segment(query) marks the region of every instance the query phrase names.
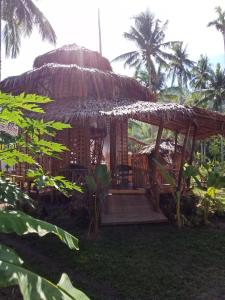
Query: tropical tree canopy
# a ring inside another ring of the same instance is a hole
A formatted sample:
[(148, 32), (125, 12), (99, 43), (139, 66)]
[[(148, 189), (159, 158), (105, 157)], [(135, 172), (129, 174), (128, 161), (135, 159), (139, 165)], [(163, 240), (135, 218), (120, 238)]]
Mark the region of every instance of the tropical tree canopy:
[(151, 89), (153, 81), (154, 82), (157, 75), (156, 64), (158, 64), (161, 66), (168, 66), (167, 60), (172, 58), (171, 54), (164, 49), (169, 49), (175, 42), (165, 42), (165, 31), (167, 27), (168, 21), (163, 23), (158, 19), (156, 19), (152, 13), (148, 9), (146, 12), (142, 12), (134, 17), (134, 26), (131, 26), (130, 31), (124, 33), (124, 37), (128, 40), (132, 42), (137, 46), (137, 50), (132, 51), (121, 55), (114, 59), (113, 61), (124, 61), (124, 66), (134, 67), (138, 69), (144, 66), (148, 73), (148, 84)]
[(223, 110), (223, 106), (225, 102), (225, 70), (221, 68), (221, 64), (217, 64), (216, 70), (214, 71), (212, 70), (210, 74), (208, 87), (202, 94), (201, 100), (200, 100), (198, 104), (207, 104), (209, 108), (218, 111), (222, 112)]
[(5, 45), (5, 50), (6, 56), (10, 56), (14, 59), (18, 54), (20, 49), (21, 43), (21, 38), (26, 36), (30, 36), (35, 27), (37, 29), (43, 40), (46, 40), (54, 44), (56, 43), (56, 35), (50, 23), (46, 17), (34, 3), (34, 1), (28, 0), (1, 0), (0, 3), (2, 12), (3, 28), (2, 32)]
[(222, 33), (224, 41), (224, 49), (225, 47), (225, 10), (224, 12), (220, 6), (219, 6), (215, 8), (215, 10), (217, 14), (217, 19), (214, 20), (208, 23), (208, 27), (214, 26), (218, 31)]
[(191, 73), (190, 71), (194, 64), (195, 63), (188, 58), (187, 47), (183, 47), (183, 43), (181, 42), (172, 45), (173, 57), (170, 62), (169, 71), (169, 77), (171, 77), (171, 86), (172, 84), (172, 87), (177, 79), (177, 83), (180, 88), (184, 87), (187, 88), (188, 81), (191, 77)]
[(202, 90), (207, 88), (209, 84), (209, 81), (212, 74), (212, 69), (207, 56), (205, 56), (201, 55), (200, 58), (197, 63), (196, 66), (193, 67), (192, 72), (191, 86), (196, 90)]

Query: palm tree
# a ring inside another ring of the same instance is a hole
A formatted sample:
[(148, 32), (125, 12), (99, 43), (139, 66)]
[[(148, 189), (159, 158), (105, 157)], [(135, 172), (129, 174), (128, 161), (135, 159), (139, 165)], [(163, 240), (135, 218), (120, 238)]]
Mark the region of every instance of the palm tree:
[(173, 53), (172, 58), (170, 61), (169, 70), (169, 74), (168, 76), (172, 78), (171, 82), (171, 86), (174, 86), (175, 82), (177, 82), (178, 87), (180, 91), (180, 95), (179, 100), (180, 104), (184, 104), (183, 90), (185, 87), (187, 90), (188, 82), (191, 78), (191, 74), (190, 69), (194, 66), (194, 62), (189, 59), (188, 56), (186, 49), (188, 47), (183, 47), (183, 42), (179, 42), (172, 45), (172, 51)]
[(135, 25), (130, 27), (130, 31), (124, 33), (124, 37), (128, 40), (136, 44), (138, 49), (121, 55), (114, 59), (113, 61), (125, 61), (124, 66), (136, 67), (138, 69), (144, 66), (148, 73), (148, 85), (150, 90), (152, 90), (152, 84), (156, 77), (157, 73), (155, 67), (155, 62), (162, 66), (167, 66), (166, 60), (171, 58), (171, 54), (165, 51), (165, 48), (168, 48), (172, 46), (174, 42), (164, 42), (165, 36), (165, 31), (167, 27), (168, 21), (162, 24), (160, 20), (155, 18), (151, 12), (147, 10), (146, 12), (143, 12), (135, 16), (134, 19)]
[[(207, 105), (209, 109), (215, 110), (216, 111), (223, 112), (223, 106), (225, 103), (225, 70), (221, 68), (221, 64), (217, 64), (216, 70), (211, 72), (209, 79), (209, 83), (207, 88), (201, 92), (201, 100), (197, 102), (199, 103), (197, 104), (204, 105), (202, 106)], [(224, 160), (224, 140), (222, 136), (221, 137), (221, 162), (225, 161)]]
[[(152, 78), (152, 89), (157, 93), (158, 93), (165, 88), (166, 75), (165, 74), (162, 70), (162, 67), (159, 65), (156, 71), (156, 76)], [(134, 77), (143, 85), (147, 87), (149, 87), (149, 78), (147, 70), (141, 69), (136, 69)]]
[[(5, 43), (5, 52), (7, 56), (14, 58), (19, 54), (21, 43), (21, 38), (26, 36), (30, 36), (35, 26), (37, 28), (43, 40), (46, 40), (54, 44), (56, 43), (56, 35), (51, 25), (47, 19), (44, 15), (34, 3), (30, 0), (0, 0), (0, 13), (1, 19), (4, 23), (4, 27), (1, 31), (2, 33), (2, 37)], [(1, 54), (1, 39), (0, 41), (0, 56)], [(1, 59), (0, 61), (0, 74), (1, 72)]]
[(210, 79), (212, 74), (212, 69), (207, 56), (205, 56), (201, 55), (200, 58), (197, 63), (196, 66), (194, 66), (191, 73), (192, 73), (192, 78), (190, 83), (192, 87), (196, 90), (201, 92), (203, 90), (208, 88)]
[(222, 114), (223, 110), (223, 106), (225, 103), (225, 70), (221, 68), (221, 64), (217, 64), (216, 69), (215, 71), (212, 70), (210, 75), (209, 80), (208, 88), (203, 91), (203, 95), (201, 101), (200, 99), (199, 104), (203, 104), (206, 103), (210, 109), (221, 112)]
[(223, 36), (224, 48), (224, 61), (225, 59), (225, 11), (222, 11), (222, 8), (219, 6), (215, 8), (215, 10), (217, 14), (217, 19), (214, 20), (208, 23), (208, 27), (215, 26), (218, 31), (221, 32), (222, 36)]

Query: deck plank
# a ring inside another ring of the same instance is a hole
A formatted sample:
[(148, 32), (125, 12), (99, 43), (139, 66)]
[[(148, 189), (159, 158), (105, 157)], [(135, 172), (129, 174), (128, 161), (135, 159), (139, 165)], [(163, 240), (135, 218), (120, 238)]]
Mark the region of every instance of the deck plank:
[(160, 211), (156, 212), (153, 208), (151, 203), (149, 199), (143, 194), (133, 194), (135, 195), (129, 194), (112, 194), (108, 196), (104, 203), (102, 207), (101, 216), (101, 221), (102, 225), (108, 225), (127, 224), (150, 223), (157, 223), (166, 222), (167, 220), (164, 214)]

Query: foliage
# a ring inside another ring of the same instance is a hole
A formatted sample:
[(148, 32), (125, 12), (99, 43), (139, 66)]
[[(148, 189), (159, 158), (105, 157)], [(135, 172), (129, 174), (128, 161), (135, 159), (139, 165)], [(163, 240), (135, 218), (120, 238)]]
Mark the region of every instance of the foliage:
[(190, 84), (195, 89), (193, 90), (201, 91), (207, 89), (209, 85), (211, 74), (212, 76), (212, 69), (207, 56), (205, 56), (201, 55), (200, 58), (195, 66), (193, 67), (192, 72), (192, 76)]
[(91, 196), (90, 215), (89, 235), (91, 231), (92, 232), (96, 235), (98, 233), (99, 221), (100, 213), (100, 209), (102, 202), (106, 199), (107, 195), (107, 190), (109, 186), (111, 181), (111, 177), (106, 165), (97, 165), (94, 170), (92, 175), (90, 175), (86, 176), (86, 182), (88, 190)]
[(208, 27), (215, 26), (216, 29), (222, 34), (224, 42), (224, 48), (225, 46), (225, 11), (222, 11), (222, 8), (219, 6), (215, 8), (216, 14), (217, 12), (217, 19), (214, 20), (208, 23)]
[(172, 195), (176, 205), (176, 219), (178, 228), (181, 228), (182, 226), (182, 217), (183, 217), (181, 213), (181, 192), (178, 188), (177, 185), (176, 180), (173, 175), (168, 172), (164, 166), (160, 164), (157, 160), (154, 160), (161, 174), (165, 180), (167, 184), (170, 184), (172, 189)]
[(225, 83), (225, 70), (223, 69), (222, 68), (220, 64), (217, 64), (215, 72), (213, 69), (210, 73), (210, 75), (208, 79), (208, 84), (206, 89), (197, 92), (201, 94), (201, 98), (197, 103), (198, 105), (202, 105), (207, 104), (207, 105), (209, 109), (221, 112), (223, 111), (223, 107), (225, 99), (225, 87), (224, 89)]
[[(68, 195), (75, 189), (80, 191), (80, 188), (60, 176), (53, 177), (49, 174), (45, 174), (39, 162), (44, 155), (48, 157), (57, 157), (63, 151), (67, 151), (66, 147), (50, 140), (60, 131), (71, 126), (57, 122), (46, 122), (41, 119), (32, 119), (28, 114), (35, 113), (43, 113), (43, 109), (38, 105), (47, 103), (51, 101), (50, 99), (34, 95), (26, 95), (12, 96), (0, 93), (0, 122), (1, 128), (0, 137), (1, 141), (0, 160), (8, 166), (2, 169), (0, 176), (0, 202), (8, 205), (9, 210), (4, 210), (0, 211), (0, 233), (15, 233), (19, 235), (34, 233), (41, 237), (49, 233), (54, 234), (71, 249), (78, 249), (78, 240), (73, 236), (59, 227), (34, 218), (18, 210), (17, 209), (19, 204), (32, 202), (29, 196), (12, 182), (12, 177), (7, 167), (13, 168), (16, 164), (21, 163), (26, 164), (27, 173), (24, 175), (40, 188), (48, 186), (53, 187)], [(22, 261), (14, 251), (0, 244), (0, 287), (10, 286), (15, 284), (19, 285), (21, 293), (25, 300), (33, 300), (58, 299), (62, 300), (77, 299), (88, 299), (83, 293), (73, 287), (67, 275), (63, 274), (57, 286), (45, 278), (39, 276), (23, 267)], [(8, 134), (10, 126), (18, 129), (18, 133), (12, 136)]]
[(204, 223), (207, 224), (208, 222), (208, 214), (215, 208), (217, 208), (221, 205), (216, 196), (217, 189), (225, 188), (225, 179), (224, 168), (222, 168), (220, 164), (212, 161), (207, 161), (209, 162), (204, 163), (199, 166), (191, 166), (186, 164), (184, 170), (184, 175), (188, 178), (192, 178), (200, 191), (201, 191), (200, 196), (201, 200), (199, 205), (203, 207)]
[(2, 19), (4, 22), (3, 34), (3, 38), (5, 42), (5, 51), (6, 55), (15, 58), (18, 54), (20, 49), (21, 43), (21, 37), (30, 36), (34, 28), (37, 28), (39, 33), (44, 41), (46, 40), (54, 44), (56, 43), (56, 35), (50, 23), (44, 15), (40, 10), (34, 3), (34, 1), (28, 0), (16, 1), (18, 0), (1, 0), (2, 10)]
[(188, 82), (191, 78), (191, 68), (193, 67), (194, 63), (194, 62), (189, 59), (188, 56), (186, 49), (187, 47), (183, 48), (183, 43), (176, 43), (172, 45), (172, 50), (173, 56), (169, 64), (169, 72), (168, 76), (172, 78), (171, 81), (171, 86), (174, 86), (175, 80), (177, 81), (177, 84), (181, 92), (180, 94), (179, 101), (180, 104), (183, 104), (185, 100), (182, 96), (182, 91), (183, 87), (184, 89), (188, 87)]
[(151, 12), (147, 10), (147, 11), (139, 14), (134, 17), (134, 26), (131, 26), (130, 31), (124, 33), (124, 37), (128, 40), (136, 44), (138, 49), (121, 55), (114, 59), (113, 61), (125, 61), (124, 66), (136, 67), (134, 68), (139, 69), (142, 67), (147, 70), (148, 76), (148, 86), (152, 89), (156, 80), (157, 73), (155, 65), (157, 63), (160, 67), (167, 66), (167, 59), (171, 59), (172, 55), (167, 51), (163, 49), (169, 49), (175, 42), (164, 42), (165, 38), (165, 31), (167, 27), (168, 22), (167, 21), (161, 25), (161, 21), (155, 18)]

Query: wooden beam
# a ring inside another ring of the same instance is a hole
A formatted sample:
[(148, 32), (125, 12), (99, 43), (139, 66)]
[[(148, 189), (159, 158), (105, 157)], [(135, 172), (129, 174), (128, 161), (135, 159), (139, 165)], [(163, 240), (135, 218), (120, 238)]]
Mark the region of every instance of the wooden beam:
[(185, 156), (187, 147), (187, 145), (189, 138), (191, 128), (191, 124), (189, 124), (189, 127), (187, 129), (184, 140), (182, 152), (181, 159), (180, 169), (179, 171), (177, 187), (177, 191), (180, 191), (181, 190), (181, 186), (183, 173), (183, 168), (185, 160)]

